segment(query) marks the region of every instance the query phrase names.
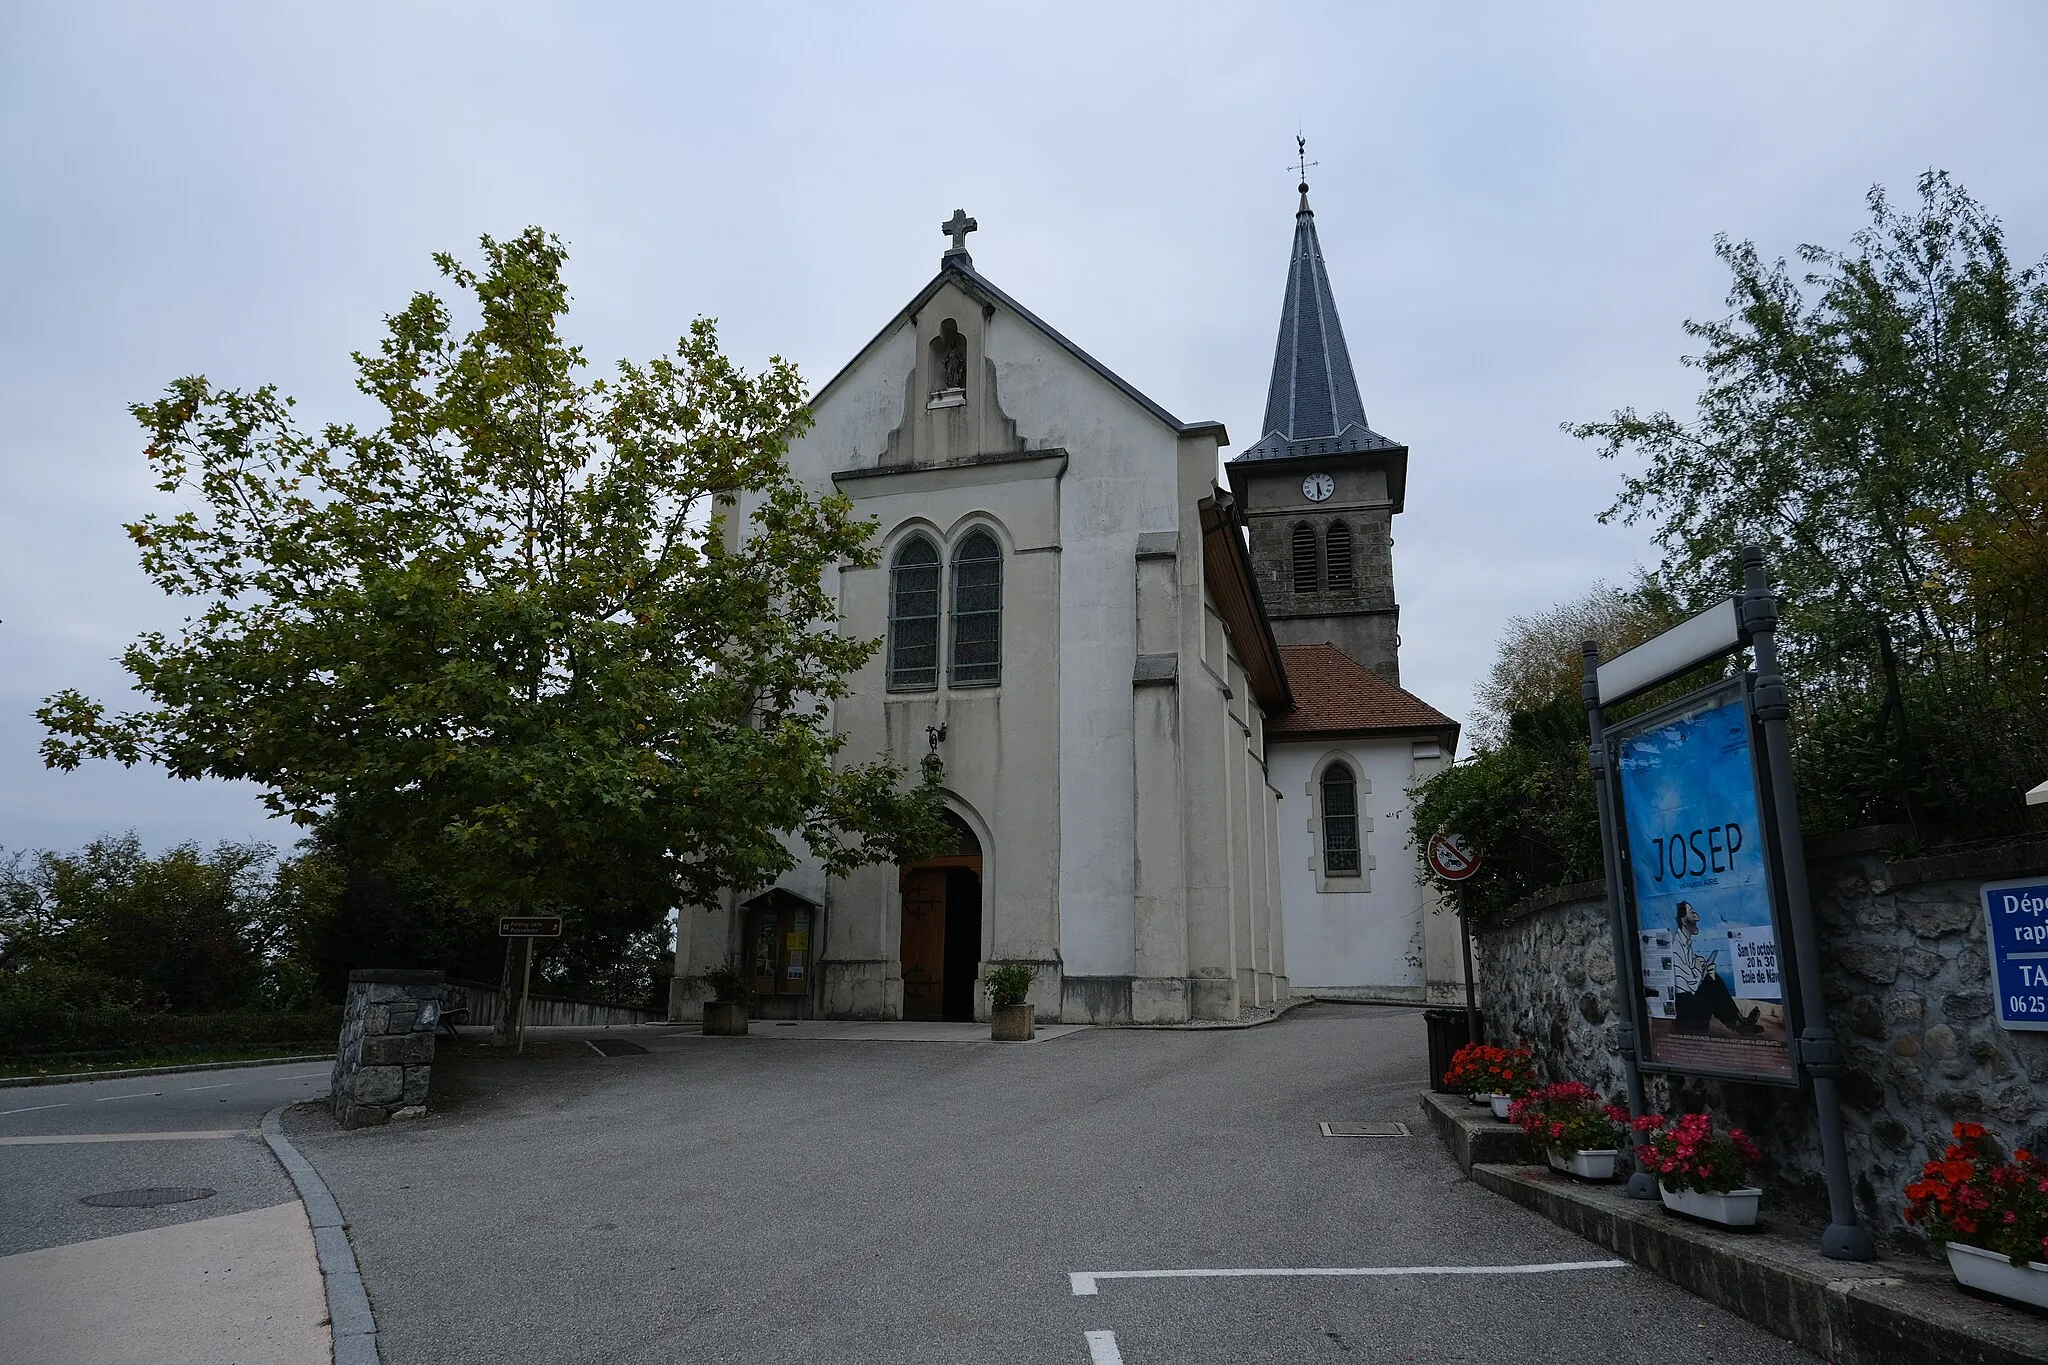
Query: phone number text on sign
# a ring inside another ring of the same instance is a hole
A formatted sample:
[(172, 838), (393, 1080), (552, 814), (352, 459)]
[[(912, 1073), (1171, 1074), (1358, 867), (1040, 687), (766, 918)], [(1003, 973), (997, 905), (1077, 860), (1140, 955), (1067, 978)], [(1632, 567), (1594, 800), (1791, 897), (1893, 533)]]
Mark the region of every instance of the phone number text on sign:
[(1994, 992), (2000, 1024), (2009, 1029), (2048, 1030), (2048, 878), (2037, 878), (1983, 885), (1982, 889)]

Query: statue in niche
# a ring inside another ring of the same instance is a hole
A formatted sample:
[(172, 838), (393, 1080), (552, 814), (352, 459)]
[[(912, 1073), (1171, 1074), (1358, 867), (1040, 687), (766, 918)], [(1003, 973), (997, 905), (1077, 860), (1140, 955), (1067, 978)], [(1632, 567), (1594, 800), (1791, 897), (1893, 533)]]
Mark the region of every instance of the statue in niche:
[(953, 319), (943, 320), (940, 331), (933, 343), (936, 359), (937, 388), (941, 391), (964, 390), (966, 378), (966, 349), (965, 340)]

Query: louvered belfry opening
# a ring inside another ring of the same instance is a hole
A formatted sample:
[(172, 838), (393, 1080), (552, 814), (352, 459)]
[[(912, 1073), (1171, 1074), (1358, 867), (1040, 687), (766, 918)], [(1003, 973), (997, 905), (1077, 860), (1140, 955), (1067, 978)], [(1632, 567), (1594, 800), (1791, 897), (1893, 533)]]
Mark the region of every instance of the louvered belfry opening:
[(1331, 523), (1326, 533), (1326, 570), (1328, 587), (1332, 590), (1349, 590), (1354, 584), (1354, 574), (1352, 533), (1348, 524), (1340, 520)]
[(887, 687), (892, 690), (929, 690), (937, 688), (940, 599), (940, 558), (936, 546), (924, 536), (913, 537), (896, 552), (891, 568)]
[(1294, 592), (1298, 594), (1312, 594), (1320, 591), (1321, 581), (1317, 537), (1313, 528), (1305, 522), (1294, 527), (1292, 546), (1292, 572)]

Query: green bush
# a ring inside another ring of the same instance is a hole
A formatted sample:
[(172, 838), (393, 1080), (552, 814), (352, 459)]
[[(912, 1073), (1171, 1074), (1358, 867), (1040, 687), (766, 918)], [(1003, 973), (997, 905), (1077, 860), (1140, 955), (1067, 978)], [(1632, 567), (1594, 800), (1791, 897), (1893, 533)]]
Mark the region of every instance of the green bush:
[(985, 984), (993, 1006), (1011, 1006), (1025, 1003), (1028, 991), (1038, 971), (1035, 964), (1013, 962), (991, 966), (986, 973)]

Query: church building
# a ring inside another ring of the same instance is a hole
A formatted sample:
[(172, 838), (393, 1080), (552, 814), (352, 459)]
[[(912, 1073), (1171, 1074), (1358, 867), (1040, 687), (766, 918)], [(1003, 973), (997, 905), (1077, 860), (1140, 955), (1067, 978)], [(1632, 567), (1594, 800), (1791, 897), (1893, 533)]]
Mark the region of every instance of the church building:
[[(1407, 826), (1408, 786), (1452, 758), (1458, 726), (1400, 687), (1390, 524), (1404, 502), (1407, 449), (1368, 427), (1303, 187), (1263, 433), (1227, 465), (1223, 424), (1178, 419), (980, 274), (964, 243), (976, 222), (956, 210), (938, 273), (812, 400), (814, 425), (788, 452), (793, 473), (815, 493), (842, 492), (878, 524), (879, 562), (828, 573), (844, 631), (885, 642), (833, 713), (849, 760), (943, 758), (955, 847), (919, 865), (870, 867), (838, 881), (802, 862), (771, 887), (736, 888), (721, 906), (680, 911), (672, 1017), (700, 1018), (707, 968), (734, 961), (753, 977), (759, 1017), (985, 1019), (984, 971), (997, 962), (1037, 966), (1031, 997), (1041, 1020), (1149, 1024), (1228, 1019), (1300, 992), (1397, 1001), (1450, 998), (1462, 991), (1455, 925), (1420, 883)], [(727, 524), (737, 536), (753, 508), (744, 502)]]

